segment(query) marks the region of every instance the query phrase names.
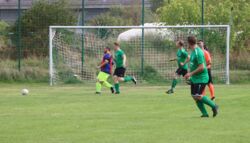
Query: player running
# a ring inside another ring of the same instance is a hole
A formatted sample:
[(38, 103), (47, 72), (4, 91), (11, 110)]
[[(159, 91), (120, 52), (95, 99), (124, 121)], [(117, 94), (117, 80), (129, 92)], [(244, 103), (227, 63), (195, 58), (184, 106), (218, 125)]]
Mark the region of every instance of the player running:
[(109, 88), (110, 88), (112, 94), (113, 92), (114, 94), (114, 89), (112, 85), (107, 81), (108, 77), (111, 75), (112, 71), (112, 66), (113, 62), (111, 52), (109, 47), (105, 47), (104, 50), (104, 56), (103, 56), (101, 64), (98, 66), (97, 67), (98, 69), (102, 69), (101, 70), (98, 75), (97, 77), (96, 88), (96, 94), (101, 94), (101, 90), (102, 86), (103, 85)]
[(188, 67), (187, 62), (188, 64), (189, 58), (188, 53), (183, 46), (184, 46), (184, 42), (182, 40), (178, 40), (176, 43), (176, 46), (178, 49), (176, 56), (177, 56), (177, 59), (174, 59), (170, 61), (177, 60), (178, 68), (174, 74), (174, 79), (173, 77), (171, 88), (165, 93), (170, 94), (174, 93), (174, 89), (178, 82), (177, 78), (181, 76), (181, 75), (183, 76), (187, 73)]
[(218, 113), (218, 107), (211, 99), (206, 96), (203, 96), (202, 93), (209, 79), (208, 74), (207, 68), (206, 67), (206, 63), (203, 51), (196, 45), (196, 38), (193, 36), (189, 36), (188, 39), (189, 48), (191, 49), (190, 62), (190, 72), (187, 73), (184, 77), (185, 79), (189, 79), (190, 77), (191, 85), (191, 94), (197, 105), (202, 114), (201, 117), (209, 117), (209, 116), (205, 108), (204, 104), (206, 104), (212, 108), (213, 113), (213, 117), (215, 117)]
[[(211, 58), (210, 54), (207, 49), (205, 43), (204, 45), (204, 41), (203, 40), (199, 40), (198, 44), (201, 49), (203, 50), (206, 62), (208, 73), (209, 78), (208, 82), (207, 86), (208, 85), (210, 93), (210, 96), (211, 100), (214, 100), (215, 98), (214, 92), (214, 88), (212, 80), (211, 71)], [(203, 94), (204, 96), (205, 94), (205, 88)]]
[(115, 53), (115, 57), (114, 61), (115, 61), (116, 68), (114, 72), (114, 81), (115, 85), (114, 83), (115, 91), (116, 91), (115, 94), (120, 94), (120, 86), (119, 82), (124, 81), (122, 82), (126, 82), (130, 81), (134, 82), (135, 85), (137, 82), (135, 78), (136, 77), (129, 76), (125, 76), (126, 66), (126, 56), (123, 50), (120, 49), (120, 47), (119, 43), (115, 42), (114, 45)]

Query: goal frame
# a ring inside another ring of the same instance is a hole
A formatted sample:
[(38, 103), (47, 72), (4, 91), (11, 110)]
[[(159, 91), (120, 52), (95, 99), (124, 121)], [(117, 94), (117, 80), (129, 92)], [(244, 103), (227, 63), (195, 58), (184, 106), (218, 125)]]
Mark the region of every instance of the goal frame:
[(149, 29), (156, 28), (160, 29), (161, 28), (226, 28), (226, 69), (226, 84), (229, 85), (230, 83), (230, 71), (229, 67), (230, 49), (230, 34), (231, 30), (230, 29), (230, 25), (169, 25), (165, 26), (49, 26), (49, 81), (50, 79), (49, 83), (51, 87), (53, 84), (53, 43), (53, 38), (55, 34), (53, 30), (56, 29), (64, 29), (62, 28), (71, 29), (98, 29), (96, 28), (103, 29), (142, 29), (142, 31), (145, 29)]

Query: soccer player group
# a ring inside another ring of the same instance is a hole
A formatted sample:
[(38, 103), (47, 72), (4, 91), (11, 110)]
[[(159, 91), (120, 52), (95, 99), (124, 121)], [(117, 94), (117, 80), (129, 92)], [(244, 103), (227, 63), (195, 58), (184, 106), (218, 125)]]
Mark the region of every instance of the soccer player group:
[[(125, 82), (132, 81), (135, 85), (137, 82), (134, 76), (125, 76), (126, 68), (126, 56), (123, 50), (120, 49), (120, 47), (119, 43), (115, 42), (114, 44), (115, 56), (114, 61), (111, 53), (111, 49), (109, 47), (105, 47), (104, 50), (104, 55), (101, 63), (97, 68), (101, 70), (98, 75), (97, 77), (96, 88), (96, 94), (101, 94), (101, 90), (102, 86), (103, 85), (109, 88), (110, 88), (111, 92), (116, 94), (120, 94), (120, 86), (119, 82)], [(113, 86), (107, 81), (108, 77), (112, 74), (112, 67), (115, 62), (116, 68), (113, 75), (114, 82), (114, 86)]]
[[(174, 79), (173, 79), (171, 88), (165, 93), (172, 94), (177, 83), (178, 82), (177, 77), (183, 76), (187, 81), (187, 83), (191, 85), (191, 94), (196, 103), (197, 107), (201, 112), (201, 117), (209, 117), (204, 104), (208, 105), (212, 110), (214, 118), (218, 113), (218, 107), (213, 100), (215, 99), (211, 73), (211, 58), (209, 53), (205, 44), (202, 40), (197, 41), (195, 36), (189, 36), (187, 39), (188, 47), (191, 51), (190, 57), (184, 47), (184, 43), (181, 39), (176, 42), (176, 46), (178, 49), (177, 54), (177, 58), (178, 68), (174, 75)], [(120, 88), (119, 82), (123, 81), (124, 82), (132, 81), (135, 85), (137, 82), (135, 77), (129, 76), (125, 76), (126, 66), (126, 56), (124, 52), (120, 48), (119, 44), (116, 41), (114, 44), (115, 55), (114, 62), (116, 66), (114, 73), (114, 86), (107, 82), (108, 77), (112, 74), (112, 70), (113, 60), (110, 49), (109, 47), (104, 48), (104, 55), (101, 64), (96, 68), (100, 68), (101, 70), (98, 75), (96, 85), (96, 94), (100, 94), (102, 85), (106, 86), (106, 87), (110, 88), (111, 92), (116, 94), (120, 94), (119, 86)], [(210, 91), (210, 98), (205, 95), (205, 88), (207, 84)], [(188, 62), (190, 68), (188, 71)]]

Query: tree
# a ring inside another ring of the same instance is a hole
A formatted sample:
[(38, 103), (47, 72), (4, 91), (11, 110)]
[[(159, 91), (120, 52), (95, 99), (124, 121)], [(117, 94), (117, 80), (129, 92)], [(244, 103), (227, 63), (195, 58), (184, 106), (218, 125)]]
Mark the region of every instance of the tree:
[[(205, 24), (230, 24), (232, 29), (231, 30), (231, 43), (234, 49), (234, 50), (245, 49), (249, 46), (250, 28), (250, 5), (249, 0), (206, 0), (205, 3)], [(169, 25), (184, 24), (201, 24), (201, 0), (185, 0), (187, 1), (180, 0), (176, 0), (169, 3), (165, 3), (157, 9), (157, 13), (159, 16), (161, 21)]]
[[(29, 9), (23, 13), (20, 20), (21, 24), (21, 34), (22, 38), (21, 40), (22, 46), (24, 50), (36, 55), (41, 56), (47, 56), (48, 54), (48, 27), (51, 25), (75, 25), (77, 21), (77, 19), (74, 14), (72, 10), (70, 10), (68, 4), (64, 1), (60, 0), (50, 3), (46, 2), (42, 0), (39, 0)], [(13, 31), (15, 31), (18, 25), (17, 21), (13, 27)]]

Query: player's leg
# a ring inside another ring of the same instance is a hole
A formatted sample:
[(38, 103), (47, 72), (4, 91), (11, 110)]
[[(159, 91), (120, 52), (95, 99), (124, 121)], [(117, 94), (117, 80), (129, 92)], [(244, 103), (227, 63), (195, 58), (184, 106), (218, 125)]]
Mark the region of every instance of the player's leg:
[(99, 79), (100, 83), (111, 90), (112, 93), (114, 93), (114, 91), (113, 87), (107, 80), (110, 75), (104, 72), (100, 72)]
[(119, 86), (120, 88), (118, 77), (120, 75), (119, 70), (119, 68), (116, 68), (113, 75), (114, 85), (115, 89), (115, 93), (118, 94), (120, 93), (120, 89)]
[(205, 108), (204, 103), (199, 100), (198, 99), (198, 98), (203, 95), (201, 95), (197, 92), (200, 92), (197, 90), (199, 90), (197, 85), (196, 84), (192, 84), (191, 82), (191, 94), (196, 103), (196, 104), (198, 108), (202, 114), (201, 117), (208, 117), (208, 114)]
[(97, 77), (96, 86), (96, 94), (100, 94), (101, 92), (102, 84), (100, 78), (101, 80), (101, 72), (99, 72)]
[(120, 74), (118, 80), (120, 81), (127, 82), (132, 81), (135, 85), (137, 82), (137, 81), (135, 77), (133, 76), (127, 76), (129, 75), (125, 76), (126, 69), (124, 68), (120, 68), (119, 71)]
[(171, 87), (171, 88), (165, 93), (170, 94), (174, 93), (174, 89), (176, 86), (178, 82), (178, 79), (177, 79), (181, 74), (182, 70), (179, 68), (178, 68), (175, 73), (174, 73), (172, 82)]
[(120, 78), (116, 75), (113, 76), (114, 81), (115, 93), (118, 94), (120, 93), (120, 86), (118, 78)]
[(208, 85), (210, 93), (210, 97), (213, 101), (215, 98), (214, 91), (214, 87), (212, 79), (211, 70), (212, 69), (208, 69), (209, 80)]
[(194, 84), (194, 88), (195, 90), (196, 96), (194, 96), (195, 99), (200, 101), (212, 108), (213, 113), (213, 117), (215, 117), (218, 113), (218, 107), (211, 99), (206, 96), (202, 96), (202, 93), (206, 85), (207, 84), (201, 83), (197, 84)]

